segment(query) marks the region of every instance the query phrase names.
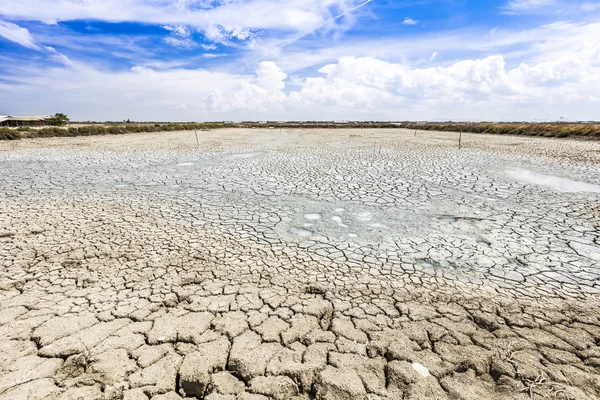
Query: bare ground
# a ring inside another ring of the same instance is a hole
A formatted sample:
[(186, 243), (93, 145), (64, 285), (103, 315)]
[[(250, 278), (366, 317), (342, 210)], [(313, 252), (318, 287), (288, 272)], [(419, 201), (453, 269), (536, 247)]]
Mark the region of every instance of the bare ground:
[(463, 134), (463, 148), (458, 151), (456, 134), (391, 130), (275, 131), (249, 129), (199, 132), (199, 147), (193, 132), (59, 139), (34, 139), (0, 144), (0, 399), (177, 399), (183, 397), (203, 399), (521, 399), (536, 398), (595, 399), (600, 397), (600, 252), (599, 225), (600, 143)]

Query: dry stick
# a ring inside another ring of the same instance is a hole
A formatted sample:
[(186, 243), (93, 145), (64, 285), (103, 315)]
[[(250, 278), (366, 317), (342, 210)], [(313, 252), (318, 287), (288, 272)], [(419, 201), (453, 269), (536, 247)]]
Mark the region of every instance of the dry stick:
[(415, 136), (416, 138), (417, 130), (415, 130), (414, 134), (414, 138)]
[(37, 380), (39, 378), (30, 378), (23, 381), (12, 384), (10, 384), (4, 385), (0, 387), (0, 394), (3, 394), (11, 389), (12, 389), (21, 385)]
[(458, 146), (460, 150), (461, 148), (461, 144), (462, 134), (462, 130), (459, 134), (459, 139)]
[(198, 137), (197, 130), (195, 130), (195, 134), (197, 142), (197, 148), (199, 148), (199, 141)]

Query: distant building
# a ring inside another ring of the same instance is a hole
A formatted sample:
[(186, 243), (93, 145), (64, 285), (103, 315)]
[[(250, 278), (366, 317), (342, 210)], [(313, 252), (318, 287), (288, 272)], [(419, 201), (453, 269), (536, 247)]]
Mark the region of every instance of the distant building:
[(49, 125), (49, 120), (53, 117), (49, 115), (42, 115), (40, 116), (0, 116), (0, 126), (7, 127), (33, 126), (44, 126)]

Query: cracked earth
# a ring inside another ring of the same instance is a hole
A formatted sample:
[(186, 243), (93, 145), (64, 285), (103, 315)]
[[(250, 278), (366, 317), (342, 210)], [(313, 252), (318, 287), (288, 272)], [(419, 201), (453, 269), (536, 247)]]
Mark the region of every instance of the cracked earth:
[(239, 130), (198, 132), (198, 143), (193, 132), (25, 140), (0, 144), (0, 399), (82, 399), (171, 400), (187, 398), (216, 400), (313, 399), (517, 399), (539, 398), (592, 399), (600, 398), (600, 146), (598, 142), (463, 134), (463, 148), (458, 150), (456, 134), (394, 130)]

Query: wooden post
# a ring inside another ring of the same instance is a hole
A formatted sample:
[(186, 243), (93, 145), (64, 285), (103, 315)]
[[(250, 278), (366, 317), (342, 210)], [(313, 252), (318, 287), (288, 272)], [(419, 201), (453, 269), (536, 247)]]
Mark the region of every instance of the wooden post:
[(458, 146), (460, 150), (461, 148), (461, 144), (462, 134), (462, 130), (459, 134), (459, 141)]
[(416, 138), (417, 130), (415, 130), (414, 134), (414, 138), (415, 136)]
[(195, 130), (195, 134), (197, 142), (197, 148), (199, 148), (200, 144), (199, 146), (199, 141), (198, 137), (197, 130)]

